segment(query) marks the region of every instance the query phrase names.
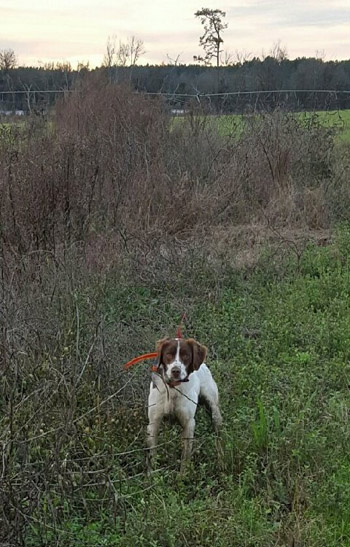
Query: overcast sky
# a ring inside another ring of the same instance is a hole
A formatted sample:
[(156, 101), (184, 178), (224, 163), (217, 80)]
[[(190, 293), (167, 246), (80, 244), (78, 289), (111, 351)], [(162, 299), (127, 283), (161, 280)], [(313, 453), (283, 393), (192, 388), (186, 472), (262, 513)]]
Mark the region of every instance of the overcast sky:
[(192, 62), (193, 55), (201, 52), (198, 43), (202, 28), (199, 20), (194, 17), (194, 12), (203, 7), (218, 8), (226, 12), (226, 21), (229, 25), (224, 34), (224, 49), (232, 53), (239, 52), (255, 55), (266, 54), (278, 40), (287, 50), (289, 58), (324, 54), (325, 59), (350, 59), (350, 0), (233, 0), (229, 2), (213, 0), (206, 2), (199, 0), (41, 0), (0, 0), (0, 49), (13, 48), (21, 65), (36, 65), (50, 61), (90, 62), (91, 67), (101, 64), (108, 36), (116, 35), (122, 41), (133, 35), (143, 40), (146, 52), (142, 59), (143, 63), (154, 63), (167, 62), (168, 56), (173, 59), (180, 55), (180, 61), (184, 63)]

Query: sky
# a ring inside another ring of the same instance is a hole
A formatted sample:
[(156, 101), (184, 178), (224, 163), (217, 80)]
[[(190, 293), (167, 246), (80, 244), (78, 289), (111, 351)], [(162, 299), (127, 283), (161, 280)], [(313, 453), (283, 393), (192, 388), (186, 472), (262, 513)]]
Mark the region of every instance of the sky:
[(13, 48), (20, 65), (37, 66), (49, 62), (71, 62), (74, 67), (79, 62), (89, 62), (91, 69), (101, 64), (106, 48), (108, 37), (116, 37), (116, 42), (126, 42), (129, 37), (134, 36), (144, 42), (145, 53), (140, 62), (157, 64), (177, 59), (183, 63), (190, 63), (194, 56), (202, 53), (199, 43), (202, 27), (199, 20), (193, 14), (203, 7), (225, 11), (228, 27), (224, 33), (224, 49), (236, 59), (238, 54), (245, 57), (266, 55), (278, 41), (286, 49), (289, 58), (308, 56), (320, 56), (326, 60), (350, 58), (350, 0), (234, 0), (230, 2), (213, 0), (207, 2), (196, 0), (34, 0), (0, 0), (0, 50)]

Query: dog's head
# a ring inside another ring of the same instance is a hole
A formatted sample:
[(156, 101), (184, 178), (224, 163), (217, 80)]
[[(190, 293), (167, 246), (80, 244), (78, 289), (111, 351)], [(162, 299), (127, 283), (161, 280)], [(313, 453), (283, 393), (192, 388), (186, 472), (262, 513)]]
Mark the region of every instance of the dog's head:
[(193, 339), (178, 339), (164, 338), (157, 343), (158, 359), (158, 368), (163, 367), (164, 373), (167, 380), (173, 382), (181, 382), (186, 381), (189, 375), (200, 367), (204, 361), (207, 353), (207, 348)]

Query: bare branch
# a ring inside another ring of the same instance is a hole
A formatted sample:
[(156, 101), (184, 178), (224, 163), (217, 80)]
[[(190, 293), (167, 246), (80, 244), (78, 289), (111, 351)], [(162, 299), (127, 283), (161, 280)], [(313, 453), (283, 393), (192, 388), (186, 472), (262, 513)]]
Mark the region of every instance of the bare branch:
[(13, 49), (3, 49), (5, 50), (0, 50), (0, 70), (4, 70), (2, 71), (7, 72), (10, 70), (15, 68), (17, 64), (17, 61), (15, 53)]

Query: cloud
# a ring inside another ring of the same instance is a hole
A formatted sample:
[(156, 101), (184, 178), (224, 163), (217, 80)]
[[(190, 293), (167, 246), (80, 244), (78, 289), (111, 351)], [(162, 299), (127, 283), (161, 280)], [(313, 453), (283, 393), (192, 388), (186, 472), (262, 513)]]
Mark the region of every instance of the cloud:
[[(142, 0), (81, 0), (37, 0), (30, 5), (27, 0), (2, 0), (1, 16), (2, 30), (0, 41), (0, 49), (12, 47), (18, 55), (20, 62), (32, 62), (36, 58), (57, 60), (68, 59), (74, 61), (79, 58), (101, 59), (106, 49), (107, 36), (117, 35), (117, 40), (125, 41), (128, 36), (134, 35), (145, 42), (146, 54), (143, 58), (144, 62), (159, 62), (165, 59), (167, 53), (174, 58), (182, 51), (181, 61), (190, 62), (195, 54), (200, 52), (198, 41), (203, 27), (193, 14), (201, 7), (197, 0), (153, 0), (149, 3)], [(224, 48), (230, 51), (244, 50), (258, 56), (263, 50), (268, 51), (278, 39), (286, 46), (290, 56), (314, 55), (317, 50), (324, 50), (329, 58), (349, 58), (350, 14), (349, 0), (234, 0), (226, 4), (218, 0), (211, 0), (210, 6), (227, 12), (228, 27), (224, 34)]]
[(350, 19), (350, 8), (348, 2), (327, 0), (310, 0), (307, 2), (299, 0), (290, 3), (283, 0), (269, 0), (257, 2), (255, 1), (247, 2), (243, 5), (232, 6), (229, 10), (229, 14), (234, 21), (235, 18), (249, 18), (256, 21), (263, 21), (265, 25), (274, 27), (279, 26), (333, 26), (337, 24), (349, 25)]

